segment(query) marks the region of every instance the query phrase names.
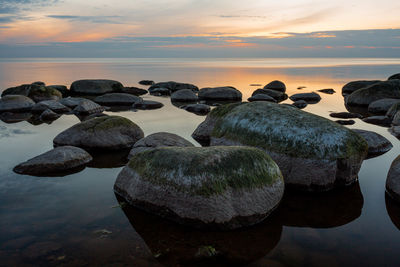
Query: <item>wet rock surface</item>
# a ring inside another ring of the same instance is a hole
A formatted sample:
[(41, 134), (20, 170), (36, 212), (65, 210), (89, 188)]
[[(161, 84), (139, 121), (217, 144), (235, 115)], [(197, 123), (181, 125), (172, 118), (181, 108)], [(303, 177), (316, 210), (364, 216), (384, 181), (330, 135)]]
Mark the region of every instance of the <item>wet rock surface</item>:
[(393, 146), (391, 142), (380, 134), (370, 131), (359, 129), (351, 129), (360, 135), (367, 141), (368, 145), (368, 153), (367, 158), (370, 158), (378, 156), (383, 154), (387, 152), (393, 148)]
[(390, 108), (394, 105), (398, 103), (400, 103), (400, 99), (392, 99), (388, 98), (390, 99), (382, 99), (372, 102), (368, 107), (368, 112), (374, 114), (381, 114), (383, 115), (387, 113)]
[(329, 114), (330, 117), (337, 118), (349, 119), (356, 118), (362, 118), (362, 115), (358, 114), (359, 113), (343, 112), (333, 112)]
[(35, 104), (32, 108), (32, 113), (41, 113), (46, 110), (48, 109), (56, 113), (65, 113), (70, 111), (70, 109), (59, 102), (54, 100), (49, 100), (45, 101), (42, 101)]
[[(148, 90), (151, 94), (155, 94), (156, 92), (160, 93), (160, 89), (164, 89), (162, 90), (165, 91), (165, 94), (169, 95), (176, 91), (183, 89), (189, 89), (195, 92), (197, 92), (199, 91), (198, 87), (192, 84), (187, 83), (183, 83), (179, 82), (170, 81), (168, 82), (161, 82), (153, 84)], [(168, 93), (166, 91), (167, 89)]]
[(267, 101), (276, 103), (277, 101), (272, 97), (268, 95), (264, 94), (257, 94), (253, 96), (252, 96), (249, 98), (248, 99), (249, 102), (258, 101)]
[(305, 101), (308, 103), (316, 103), (320, 101), (321, 99), (320, 95), (314, 92), (310, 92), (312, 93), (301, 93), (295, 94), (289, 97), (292, 101), (304, 100)]
[(345, 96), (350, 94), (362, 88), (367, 87), (374, 84), (381, 82), (380, 80), (361, 80), (359, 81), (354, 81), (350, 82), (343, 86), (342, 91), (342, 95)]
[(252, 97), (253, 96), (260, 94), (264, 94), (269, 96), (273, 98), (278, 102), (280, 102), (285, 100), (289, 97), (285, 93), (269, 89), (257, 89), (252, 93)]
[(373, 116), (369, 117), (362, 119), (364, 122), (381, 126), (388, 127), (391, 125), (392, 121), (389, 117), (385, 116)]

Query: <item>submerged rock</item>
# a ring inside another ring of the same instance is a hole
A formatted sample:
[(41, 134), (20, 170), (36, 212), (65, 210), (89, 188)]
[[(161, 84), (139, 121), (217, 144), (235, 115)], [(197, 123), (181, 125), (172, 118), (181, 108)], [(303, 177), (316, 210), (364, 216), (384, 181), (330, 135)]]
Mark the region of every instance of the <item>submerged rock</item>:
[(272, 97), (268, 95), (264, 94), (257, 94), (253, 96), (252, 96), (249, 98), (248, 99), (249, 102), (258, 101), (265, 101), (272, 102), (276, 103), (277, 101)]
[(142, 80), (138, 82), (139, 84), (144, 85), (151, 85), (155, 84), (154, 81), (150, 80)]
[(121, 93), (131, 94), (137, 96), (143, 95), (148, 93), (148, 91), (147, 90), (135, 87), (124, 87), (121, 89)]
[(398, 74), (395, 74), (389, 77), (388, 80), (399, 79), (400, 79), (400, 73), (396, 73)]
[(32, 113), (41, 113), (46, 110), (48, 109), (56, 113), (65, 113), (70, 111), (70, 109), (57, 101), (53, 100), (49, 100), (45, 101), (42, 101), (35, 104), (32, 108)]
[(25, 162), (20, 164), (14, 168), (14, 172), (21, 174), (25, 174), (41, 176), (46, 175), (52, 175), (64, 172), (81, 167), (83, 167), (91, 161), (92, 157), (84, 150), (80, 148), (71, 146), (62, 146), (53, 149), (45, 153), (31, 159)]
[(211, 109), (212, 108), (208, 105), (204, 104), (188, 104), (190, 105), (185, 105), (181, 107), (183, 109), (189, 112), (191, 112), (197, 115), (205, 115), (209, 113)]
[(79, 102), (79, 103), (73, 110), (74, 113), (80, 115), (86, 115), (98, 113), (103, 113), (101, 112), (105, 111), (105, 108), (94, 102), (88, 99), (85, 99)]
[(0, 100), (0, 112), (23, 112), (30, 111), (34, 105), (35, 103), (33, 100), (28, 97), (21, 95), (4, 95)]
[(369, 117), (362, 119), (364, 122), (376, 125), (378, 125), (382, 126), (387, 127), (391, 125), (392, 121), (389, 117), (385, 116), (373, 116)]
[(368, 112), (374, 114), (386, 114), (388, 111), (394, 104), (399, 103), (400, 103), (400, 99), (395, 99), (387, 98), (383, 99), (377, 100), (368, 105)]
[(358, 114), (359, 113), (343, 112), (333, 112), (329, 114), (330, 117), (339, 118), (347, 119), (356, 118), (362, 118), (362, 115)]
[(284, 185), (280, 170), (273, 160), (264, 152), (255, 148), (245, 147), (210, 147), (206, 148), (198, 147), (165, 147), (143, 152), (134, 155), (125, 168), (121, 171), (114, 185), (115, 192), (123, 197), (134, 206), (178, 222), (197, 226), (214, 227), (224, 229), (232, 229), (256, 224), (266, 218), (279, 203), (283, 195)]
[(320, 92), (327, 94), (334, 94), (335, 92), (335, 90), (331, 88), (326, 88), (328, 89), (321, 89), (317, 91)]
[(400, 156), (398, 156), (392, 163), (387, 176), (386, 185), (386, 191), (390, 197), (397, 201), (398, 202), (400, 202)]
[(144, 100), (143, 101), (135, 103), (132, 107), (135, 109), (147, 110), (154, 109), (158, 109), (163, 107), (164, 105), (161, 103), (156, 101)]
[(299, 100), (294, 102), (291, 104), (297, 108), (302, 109), (306, 107), (307, 107), (308, 103), (305, 101), (303, 100)]
[(85, 80), (81, 80), (75, 81), (71, 84), (70, 89), (71, 94), (74, 95), (99, 95), (109, 93), (118, 92), (122, 90), (123, 86), (120, 82), (112, 80), (106, 80), (102, 79), (98, 80), (94, 79), (89, 79)]
[(252, 97), (253, 96), (260, 94), (264, 94), (269, 96), (273, 98), (278, 102), (280, 102), (285, 100), (288, 98), (287, 94), (277, 91), (276, 91), (269, 89), (257, 89), (252, 93)]
[(362, 88), (358, 90), (347, 96), (345, 100), (347, 105), (352, 106), (350, 105), (366, 106), (370, 105), (374, 101), (387, 98), (393, 98), (397, 99), (400, 98), (400, 80), (391, 80), (375, 83), (367, 87)]
[(137, 96), (129, 94), (123, 93), (109, 93), (96, 97), (93, 101), (102, 105), (110, 105), (125, 106), (129, 106), (139, 102), (143, 101), (143, 99)]
[(252, 102), (250, 103), (225, 105), (212, 110), (204, 122), (200, 124), (192, 135), (194, 139), (203, 144), (209, 143), (213, 145), (248, 145), (260, 148), (267, 152), (278, 164), (285, 179), (285, 184), (297, 187), (309, 191), (322, 191), (331, 189), (339, 185), (346, 185), (355, 182), (362, 162), (367, 154), (367, 144), (364, 139), (352, 131), (325, 118), (290, 107), (267, 102)]
[(320, 95), (314, 92), (310, 92), (312, 93), (301, 93), (295, 94), (289, 97), (292, 101), (304, 100), (305, 101), (309, 103), (315, 103), (320, 101), (321, 99)]
[(286, 87), (284, 83), (278, 80), (275, 80), (271, 82), (266, 85), (265, 85), (263, 89), (268, 89), (277, 91), (285, 93), (286, 89)]
[(361, 80), (359, 81), (353, 81), (346, 84), (342, 89), (342, 95), (345, 96), (350, 94), (362, 88), (367, 87), (371, 85), (382, 81), (378, 80)]
[(133, 146), (130, 152), (128, 157), (129, 159), (137, 153), (153, 149), (159, 147), (169, 147), (173, 146), (176, 147), (195, 147), (192, 143), (181, 137), (175, 134), (164, 132), (159, 132), (157, 133), (151, 134), (144, 138), (136, 142)]
[(188, 89), (181, 89), (183, 90), (179, 90), (171, 94), (171, 101), (180, 102), (194, 102), (198, 100), (198, 97), (192, 90)]
[(242, 94), (240, 91), (233, 87), (227, 86), (223, 87), (216, 87), (212, 88), (208, 87), (207, 88), (203, 88), (199, 91), (198, 95), (200, 99), (209, 100), (241, 100), (242, 98)]
[(76, 124), (59, 134), (53, 139), (54, 146), (70, 145), (88, 149), (113, 150), (129, 148), (140, 139), (144, 137), (144, 134), (140, 127), (128, 119), (118, 116), (107, 116), (103, 117), (98, 117)]
[(42, 112), (39, 118), (42, 121), (53, 121), (61, 117), (61, 115), (56, 113), (49, 109), (46, 109), (46, 110)]
[(367, 141), (368, 145), (368, 153), (367, 157), (370, 158), (378, 156), (383, 154), (387, 152), (393, 148), (393, 146), (391, 142), (380, 134), (370, 131), (359, 129), (351, 129), (360, 135)]
[(159, 90), (157, 89), (161, 88), (168, 89), (169, 93), (170, 94), (176, 91), (183, 89), (189, 89), (195, 92), (197, 92), (199, 91), (198, 87), (192, 84), (170, 81), (168, 82), (162, 82), (156, 83), (149, 88), (148, 91), (152, 94)]

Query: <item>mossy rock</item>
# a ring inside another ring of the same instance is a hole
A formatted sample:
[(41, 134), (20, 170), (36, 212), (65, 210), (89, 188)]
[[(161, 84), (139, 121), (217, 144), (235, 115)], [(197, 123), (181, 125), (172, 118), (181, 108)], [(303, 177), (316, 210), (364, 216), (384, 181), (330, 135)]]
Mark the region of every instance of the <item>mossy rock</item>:
[(54, 146), (70, 145), (88, 149), (99, 150), (108, 150), (127, 149), (140, 139), (144, 137), (144, 134), (140, 127), (128, 119), (120, 116), (106, 116), (104, 117), (98, 117), (76, 124), (58, 135), (53, 139)]
[(368, 146), (364, 139), (357, 134), (342, 126), (322, 117), (287, 106), (268, 102), (252, 102), (248, 103), (222, 106), (211, 111), (206, 120), (195, 131), (192, 136), (203, 143), (208, 140), (211, 145), (241, 145), (258, 147), (267, 152), (278, 164), (284, 175), (286, 183), (295, 185), (311, 191), (329, 190), (337, 184), (348, 184), (355, 181), (361, 164), (367, 153)]
[(256, 148), (246, 147), (163, 147), (135, 154), (119, 175), (114, 187), (115, 191), (133, 205), (180, 222), (203, 226), (211, 225), (223, 228), (235, 228), (256, 223), (265, 218), (278, 204), (283, 194), (284, 186), (281, 173), (275, 162), (264, 152)]
[(10, 88), (7, 89), (2, 92), (2, 96), (9, 95), (21, 95), (26, 96), (32, 99), (36, 102), (38, 102), (46, 100), (57, 100), (62, 98), (62, 94), (59, 91), (52, 87), (47, 87), (43, 85), (37, 84), (24, 84), (19, 86)]

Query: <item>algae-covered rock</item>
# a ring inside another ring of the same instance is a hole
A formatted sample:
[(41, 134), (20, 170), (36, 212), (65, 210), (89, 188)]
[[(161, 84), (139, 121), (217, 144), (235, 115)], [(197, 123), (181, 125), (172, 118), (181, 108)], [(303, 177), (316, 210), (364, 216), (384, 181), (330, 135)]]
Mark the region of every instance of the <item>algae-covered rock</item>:
[(44, 101), (45, 100), (58, 100), (62, 98), (62, 94), (57, 90), (55, 88), (38, 84), (24, 84), (19, 86), (10, 88), (7, 89), (2, 92), (2, 96), (9, 95), (21, 95), (26, 96), (30, 98), (36, 102)]
[(34, 105), (35, 103), (33, 100), (28, 97), (21, 95), (4, 95), (0, 100), (0, 112), (23, 112), (30, 111)]
[(367, 87), (357, 90), (346, 97), (346, 104), (350, 106), (367, 106), (373, 102), (377, 100), (388, 98), (392, 98), (399, 99), (400, 97), (400, 80), (389, 80), (386, 81), (375, 83)]
[(400, 202), (400, 156), (398, 156), (392, 163), (387, 176), (386, 185), (386, 191), (390, 197), (391, 197), (398, 202)]
[(285, 180), (285, 184), (295, 186), (308, 191), (322, 191), (331, 189), (338, 185), (354, 183), (357, 179), (357, 174), (366, 155), (368, 147), (366, 141), (357, 134), (338, 124), (322, 117), (287, 106), (266, 102), (252, 102), (248, 103), (225, 105), (212, 110), (203, 123), (199, 125), (193, 134), (193, 138), (203, 144), (209, 143), (213, 145), (242, 145), (258, 147), (267, 152), (277, 163), (282, 171)]
[(140, 127), (128, 119), (118, 116), (106, 116), (104, 117), (98, 117), (78, 123), (57, 135), (53, 141), (54, 146), (61, 146), (68, 145), (91, 149), (107, 150), (126, 149), (132, 147), (132, 145), (140, 139), (144, 137), (144, 134)]
[(119, 92), (122, 90), (123, 86), (120, 82), (112, 80), (95, 80), (97, 79), (92, 80), (88, 79), (89, 80), (82, 80), (74, 81), (71, 85), (70, 89), (70, 93), (74, 95), (99, 95), (108, 93)]
[(115, 192), (125, 198), (128, 202), (137, 207), (181, 223), (186, 223), (198, 226), (206, 226), (227, 229), (231, 229), (251, 225), (259, 222), (269, 215), (272, 210), (278, 205), (283, 195), (284, 185), (280, 170), (273, 160), (264, 152), (255, 148), (243, 147), (163, 147), (139, 153), (133, 156), (125, 168), (121, 171), (114, 185)]

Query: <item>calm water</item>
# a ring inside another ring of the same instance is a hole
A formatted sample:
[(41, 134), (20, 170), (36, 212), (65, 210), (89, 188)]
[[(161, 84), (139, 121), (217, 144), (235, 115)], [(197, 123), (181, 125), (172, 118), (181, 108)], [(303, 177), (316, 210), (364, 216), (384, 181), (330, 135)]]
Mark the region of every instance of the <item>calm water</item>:
[[(35, 177), (15, 174), (11, 171), (15, 165), (52, 148), (52, 140), (57, 134), (79, 121), (74, 115), (65, 115), (50, 125), (44, 124), (34, 126), (27, 121), (10, 124), (0, 122), (0, 266), (86, 266), (90, 265), (137, 266), (192, 266), (196, 265), (221, 266), (398, 266), (400, 262), (400, 207), (385, 197), (385, 182), (390, 163), (400, 152), (399, 141), (388, 133), (386, 128), (366, 124), (359, 120), (350, 128), (361, 128), (378, 132), (390, 140), (395, 148), (382, 156), (364, 161), (359, 177), (359, 183), (349, 187), (322, 194), (302, 194), (287, 192), (278, 210), (264, 222), (254, 227), (232, 232), (205, 232), (183, 227), (137, 210), (126, 205), (113, 194), (113, 184), (121, 169), (117, 154), (99, 158), (82, 172), (62, 177)], [(243, 92), (245, 101), (256, 88), (249, 84), (265, 84), (276, 79), (285, 81), (289, 94), (333, 87), (338, 92), (333, 95), (321, 94), (323, 100), (315, 105), (309, 105), (305, 110), (327, 117), (330, 111), (345, 111), (340, 90), (345, 83), (359, 79), (385, 79), (392, 74), (400, 72), (400, 59), (281, 59), (259, 60), (231, 59), (221, 60), (161, 59), (6, 59), (0, 61), (0, 90), (13, 86), (39, 80), (51, 84), (70, 84), (75, 80), (86, 78), (106, 78), (118, 80), (127, 86), (138, 86), (137, 81), (144, 79), (163, 81), (172, 80), (193, 83), (200, 87), (226, 85), (234, 86)], [(176, 133), (199, 145), (189, 136), (204, 118), (174, 107), (168, 98), (144, 96), (164, 103), (164, 107), (158, 110), (117, 113), (134, 121), (148, 134), (161, 131)], [(214, 247), (218, 254), (210, 259), (196, 257), (199, 249), (206, 246)], [(298, 91), (297, 86), (307, 86)]]

